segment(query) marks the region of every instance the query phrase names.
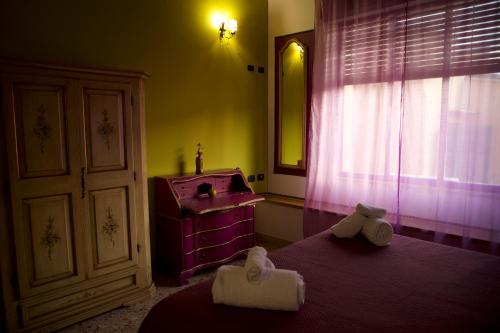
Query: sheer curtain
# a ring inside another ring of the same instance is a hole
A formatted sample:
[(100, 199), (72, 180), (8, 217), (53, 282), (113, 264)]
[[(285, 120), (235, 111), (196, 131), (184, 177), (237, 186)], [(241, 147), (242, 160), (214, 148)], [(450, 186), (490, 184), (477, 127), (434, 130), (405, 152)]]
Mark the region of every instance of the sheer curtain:
[[(310, 147), (306, 195), (306, 213), (314, 210), (351, 213), (357, 201), (388, 209), (390, 222), (394, 223), (463, 236), (465, 240), (472, 238), (485, 239), (496, 243), (500, 242), (500, 1), (438, 1), (434, 0), (382, 1), (316, 0), (316, 41), (310, 133)], [(306, 216), (303, 233), (307, 236), (326, 228), (329, 224)]]

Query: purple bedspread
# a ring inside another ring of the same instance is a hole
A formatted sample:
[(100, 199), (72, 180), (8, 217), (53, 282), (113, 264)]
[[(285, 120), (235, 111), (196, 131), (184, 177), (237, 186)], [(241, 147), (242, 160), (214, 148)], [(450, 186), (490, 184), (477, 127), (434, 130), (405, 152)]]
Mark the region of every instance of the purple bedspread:
[(212, 280), (202, 282), (179, 292), (159, 302), (144, 319), (139, 332), (372, 332), (500, 332), (500, 258), (493, 256), (396, 235), (388, 248), (379, 248), (370, 244), (360, 236), (350, 240), (337, 239), (328, 232), (324, 232), (272, 253), (270, 257), (278, 268), (295, 270), (302, 274), (306, 282), (306, 302), (298, 312), (271, 311), (240, 308), (213, 304), (211, 294)]

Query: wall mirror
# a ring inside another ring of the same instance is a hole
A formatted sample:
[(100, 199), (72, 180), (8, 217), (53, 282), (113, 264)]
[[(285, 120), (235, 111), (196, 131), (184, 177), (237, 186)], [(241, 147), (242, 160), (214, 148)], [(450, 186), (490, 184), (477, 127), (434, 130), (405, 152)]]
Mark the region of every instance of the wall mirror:
[(311, 85), (314, 39), (314, 30), (282, 36), (275, 37), (275, 150), (274, 173), (305, 176), (306, 172), (308, 151), (308, 128), (311, 100)]

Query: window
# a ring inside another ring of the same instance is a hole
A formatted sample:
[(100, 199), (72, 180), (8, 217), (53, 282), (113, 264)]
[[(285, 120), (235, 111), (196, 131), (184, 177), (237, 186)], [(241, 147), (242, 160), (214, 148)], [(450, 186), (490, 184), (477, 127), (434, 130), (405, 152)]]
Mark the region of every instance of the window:
[(313, 91), (310, 162), (306, 190), (306, 206), (350, 214), (358, 202), (386, 208), (396, 223), (493, 240), (500, 243), (500, 1), (486, 0), (440, 0), (328, 1), (318, 0), (317, 36)]
[[(360, 20), (348, 19), (340, 22), (336, 28), (344, 32), (343, 69), (342, 87), (344, 112), (342, 120), (342, 137), (343, 143), (342, 172), (364, 175), (396, 175), (400, 164), (401, 177), (427, 180), (500, 185), (500, 119), (496, 111), (500, 102), (500, 74), (484, 72), (500, 70), (500, 16), (498, 12), (498, 1), (454, 5), (440, 4), (424, 10), (420, 7), (409, 7), (407, 12), (400, 9), (372, 18), (368, 16)], [(404, 115), (401, 126), (405, 129), (401, 138), (386, 127), (399, 127), (401, 103), (404, 103)], [(401, 164), (390, 152), (397, 152), (400, 139), (403, 146)], [(366, 141), (375, 143), (377, 149), (365, 150)], [(404, 85), (393, 79), (404, 76)], [(371, 154), (385, 155), (385, 159), (374, 158)], [(470, 149), (470, 153), (463, 154), (463, 149)], [(460, 161), (462, 155), (468, 160)], [(477, 166), (472, 161), (481, 161)]]

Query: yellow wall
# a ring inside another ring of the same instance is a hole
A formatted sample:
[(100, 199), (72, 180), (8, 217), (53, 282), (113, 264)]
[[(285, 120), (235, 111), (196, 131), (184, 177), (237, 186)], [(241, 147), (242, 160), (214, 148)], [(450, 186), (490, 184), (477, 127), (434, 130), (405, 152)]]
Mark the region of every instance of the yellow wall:
[[(204, 149), (205, 170), (240, 166), (246, 174), (264, 173), (266, 166), (267, 139), (266, 134), (266, 75), (247, 71), (247, 64), (262, 66), (266, 64), (267, 0), (207, 0), (151, 0), (145, 1), (119, 0), (105, 0), (69, 1), (58, 0), (49, 2), (37, 1), (1, 1), (0, 6), (0, 56), (18, 57), (57, 62), (144, 70), (152, 75), (146, 83), (146, 121), (149, 176), (178, 173), (178, 154), (184, 154), (187, 173), (195, 170), (196, 143), (201, 142)], [(220, 47), (216, 29), (212, 26), (211, 16), (217, 10), (237, 19), (239, 28), (237, 37)], [(266, 191), (266, 182), (257, 182), (252, 184), (256, 191)]]

